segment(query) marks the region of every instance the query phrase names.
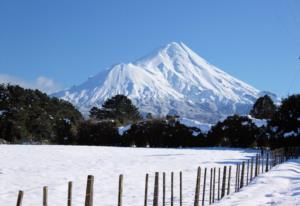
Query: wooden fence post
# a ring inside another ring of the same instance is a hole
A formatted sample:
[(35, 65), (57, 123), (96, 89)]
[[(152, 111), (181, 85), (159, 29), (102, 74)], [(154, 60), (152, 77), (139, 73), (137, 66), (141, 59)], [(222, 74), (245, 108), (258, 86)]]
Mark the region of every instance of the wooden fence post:
[(222, 199), (225, 195), (225, 191), (226, 181), (226, 166), (224, 166), (223, 175), (222, 188), (221, 197)]
[(43, 188), (43, 206), (47, 206), (48, 204), (48, 188), (49, 187), (45, 186)]
[(159, 190), (159, 174), (157, 171), (155, 174), (154, 188), (153, 199), (153, 206), (158, 206)]
[(122, 202), (123, 188), (123, 176), (122, 173), (119, 177), (119, 185), (118, 200), (118, 206), (122, 206)]
[(166, 192), (165, 193), (166, 189), (166, 174), (167, 173), (163, 172), (163, 206), (165, 206), (165, 202)]
[(246, 185), (248, 185), (249, 181), (249, 169), (250, 161), (248, 158), (247, 163), (247, 174), (246, 179), (247, 177), (246, 181)]
[(221, 168), (218, 168), (218, 200), (220, 200), (220, 178), (221, 172)]
[(212, 179), (213, 174), (213, 170), (211, 167), (210, 174), (210, 180), (209, 195), (209, 204), (213, 203), (212, 202), (212, 185), (213, 177)]
[(19, 191), (17, 201), (16, 206), (22, 206), (22, 202), (24, 194), (24, 192), (23, 191)]
[(255, 178), (258, 174), (258, 155), (256, 155), (255, 169)]
[(243, 188), (244, 186), (244, 181), (245, 167), (245, 162), (242, 162), (242, 166), (241, 177), (240, 188)]
[(266, 165), (265, 172), (268, 172), (269, 170), (269, 153), (267, 153), (266, 161)]
[(86, 195), (85, 202), (85, 206), (93, 206), (93, 188), (94, 180), (94, 176), (90, 175), (89, 174), (87, 180)]
[(144, 206), (147, 206), (148, 194), (148, 186), (149, 174), (146, 174), (145, 181), (145, 187), (144, 202)]
[(237, 192), (238, 182), (238, 164), (236, 165), (236, 169), (235, 182), (235, 192)]
[(201, 169), (202, 168), (198, 167), (197, 174), (196, 184), (195, 195), (194, 202), (194, 206), (199, 206), (199, 197), (200, 191), (201, 175)]
[(213, 194), (212, 203), (216, 202), (215, 201), (215, 181), (216, 177), (215, 179), (216, 173), (216, 168), (214, 168), (213, 171)]
[(204, 180), (203, 189), (202, 202), (202, 206), (204, 206), (205, 202), (205, 192), (206, 182), (206, 178), (207, 168), (205, 168), (204, 173)]
[(250, 177), (250, 181), (252, 181), (253, 175), (254, 159), (252, 156), (251, 160), (251, 164)]
[(240, 187), (240, 171), (241, 167), (240, 169), (240, 164), (238, 164), (238, 168), (237, 181), (237, 191), (239, 191)]
[(261, 157), (262, 156), (258, 155), (258, 168), (257, 175), (261, 174), (260, 173), (260, 167), (261, 161)]
[(180, 178), (179, 177), (180, 180), (180, 206), (182, 206), (182, 171), (180, 171), (180, 176), (179, 174)]
[(69, 181), (68, 184), (68, 195), (67, 204), (68, 206), (72, 206), (72, 181)]
[(264, 156), (265, 155), (261, 156), (261, 172), (263, 175), (264, 171)]
[(229, 166), (229, 170), (228, 179), (228, 184), (227, 189), (228, 187), (227, 194), (228, 196), (230, 193), (230, 188), (231, 174), (231, 170), (232, 166)]
[(175, 173), (171, 172), (171, 206), (173, 206), (174, 202), (174, 174)]

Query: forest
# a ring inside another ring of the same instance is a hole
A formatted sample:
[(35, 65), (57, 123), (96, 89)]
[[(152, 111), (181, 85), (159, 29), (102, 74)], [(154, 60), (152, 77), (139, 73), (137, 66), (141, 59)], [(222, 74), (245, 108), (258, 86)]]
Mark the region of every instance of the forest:
[[(52, 97), (37, 90), (25, 89), (19, 86), (1, 84), (0, 89), (0, 143), (13, 144), (50, 144), (73, 145), (95, 145), (141, 147), (198, 147), (217, 146), (246, 148), (251, 147), (264, 147), (275, 148), (285, 146), (300, 146), (300, 94), (291, 95), (281, 101), (281, 105), (275, 105), (270, 97), (266, 95), (258, 98), (248, 116), (233, 115), (215, 124), (209, 132), (204, 132), (195, 127), (189, 127), (180, 123), (177, 116), (156, 117), (151, 114), (141, 114), (128, 97), (120, 94), (106, 100), (100, 108), (94, 107), (90, 109), (89, 116), (85, 117), (69, 102)], [(130, 128), (121, 135), (118, 127), (130, 124)], [(260, 119), (266, 121), (265, 125), (257, 125), (253, 119)]]

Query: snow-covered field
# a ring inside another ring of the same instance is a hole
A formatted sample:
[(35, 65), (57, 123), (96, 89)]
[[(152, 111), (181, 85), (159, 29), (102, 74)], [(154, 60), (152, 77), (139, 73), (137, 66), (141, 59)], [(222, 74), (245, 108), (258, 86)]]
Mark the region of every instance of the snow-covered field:
[(285, 206), (300, 206), (300, 158), (275, 166), (270, 172), (262, 174), (255, 179), (251, 184), (244, 188), (239, 192), (226, 197), (217, 204), (217, 206), (264, 206), (268, 205)]
[[(157, 172), (167, 172), (167, 205), (169, 205), (170, 189), (170, 172), (175, 171), (175, 205), (179, 205), (178, 198), (178, 188), (179, 171), (183, 171), (183, 201), (184, 205), (192, 205), (194, 194), (197, 167), (222, 167), (225, 165), (232, 165), (255, 155), (255, 151), (238, 149), (211, 148), (201, 149), (156, 149), (134, 148), (71, 146), (40, 146), (18, 145), (0, 145), (0, 206), (12, 206), (16, 204), (18, 190), (24, 190), (23, 206), (32, 206), (41, 205), (42, 201), (42, 186), (48, 186), (49, 192), (49, 205), (66, 205), (67, 195), (67, 181), (73, 181), (73, 206), (80, 206), (84, 205), (84, 197), (87, 175), (91, 174), (95, 176), (94, 191), (94, 201), (95, 205), (111, 206), (116, 205), (117, 199), (118, 175), (124, 173), (124, 191), (123, 206), (138, 206), (143, 205), (144, 191), (144, 180), (146, 172), (150, 174), (149, 185), (149, 205), (152, 198), (154, 173)], [(285, 184), (287, 180), (279, 183)]]

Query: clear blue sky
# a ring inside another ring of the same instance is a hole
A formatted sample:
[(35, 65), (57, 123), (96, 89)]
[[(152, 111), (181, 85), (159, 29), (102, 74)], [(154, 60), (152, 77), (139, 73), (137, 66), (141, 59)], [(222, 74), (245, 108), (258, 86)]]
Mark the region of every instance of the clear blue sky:
[(74, 84), (78, 84), (102, 70), (116, 63), (132, 61), (171, 41), (182, 41), (201, 56), (221, 69), (261, 90), (268, 90), (285, 97), (289, 93), (300, 92), (300, 39), (300, 1), (296, 0), (206, 0), (186, 0), (182, 1), (168, 0), (121, 0), (117, 1), (113, 0), (82, 1), (72, 0), (53, 0), (49, 1), (41, 0), (0, 0), (0, 82), (6, 78), (33, 85), (43, 84), (44, 80), (50, 79), (49, 86), (69, 87)]

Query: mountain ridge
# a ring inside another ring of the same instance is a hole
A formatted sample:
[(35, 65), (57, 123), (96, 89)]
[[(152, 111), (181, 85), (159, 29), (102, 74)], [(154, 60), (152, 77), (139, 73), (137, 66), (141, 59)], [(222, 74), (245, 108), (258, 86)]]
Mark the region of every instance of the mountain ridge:
[(53, 95), (63, 99), (69, 101), (78, 107), (83, 113), (87, 113), (92, 106), (96, 106), (100, 107), (105, 100), (117, 94), (122, 94), (128, 96), (133, 102), (144, 114), (149, 112), (157, 116), (162, 116), (168, 114), (176, 114), (183, 117), (199, 120), (203, 122), (213, 123), (228, 115), (235, 114), (246, 114), (250, 109), (255, 101), (260, 95), (260, 91), (246, 83), (233, 77), (220, 69), (211, 64), (194, 52), (183, 43), (172, 42), (131, 63), (123, 63), (114, 65), (108, 69), (102, 71), (81, 84), (54, 94)]

